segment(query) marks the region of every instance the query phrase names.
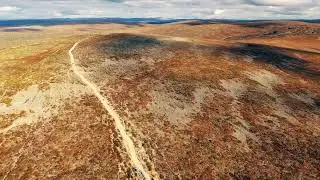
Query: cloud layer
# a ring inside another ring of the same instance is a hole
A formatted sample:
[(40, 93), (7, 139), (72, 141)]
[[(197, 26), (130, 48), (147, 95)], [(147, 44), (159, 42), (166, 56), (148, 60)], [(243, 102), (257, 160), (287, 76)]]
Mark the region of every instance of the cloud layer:
[(126, 18), (139, 17), (182, 18), (216, 18), (239, 19), (282, 19), (305, 18), (320, 18), (320, 0), (85, 0), (22, 0), (0, 0), (0, 19), (18, 19), (41, 18), (68, 18), (91, 17), (122, 17)]

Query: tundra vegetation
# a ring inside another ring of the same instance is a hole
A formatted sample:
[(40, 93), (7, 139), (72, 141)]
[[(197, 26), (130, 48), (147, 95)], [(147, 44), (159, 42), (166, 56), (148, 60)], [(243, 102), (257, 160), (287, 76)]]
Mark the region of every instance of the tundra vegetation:
[(144, 168), (151, 177), (162, 179), (290, 179), (298, 178), (317, 179), (320, 175), (320, 46), (320, 24), (290, 21), (274, 21), (243, 23), (222, 23), (202, 21), (188, 21), (172, 24), (153, 25), (149, 24), (129, 25), (118, 24), (70, 25), (41, 26), (14, 28), (0, 28), (0, 177), (4, 179), (84, 178), (129, 179), (142, 178), (141, 172), (130, 161), (130, 157), (114, 122), (114, 118), (102, 105), (93, 91), (76, 76), (71, 67), (68, 51), (75, 43), (79, 42), (72, 52), (81, 74), (98, 88), (102, 96), (109, 100), (113, 108), (122, 120), (128, 135), (134, 144), (136, 153)]

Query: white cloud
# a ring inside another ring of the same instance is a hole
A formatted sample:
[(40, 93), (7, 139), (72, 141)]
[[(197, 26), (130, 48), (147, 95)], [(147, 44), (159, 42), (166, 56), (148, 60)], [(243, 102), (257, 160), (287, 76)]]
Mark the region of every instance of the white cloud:
[(16, 11), (20, 8), (18, 8), (14, 6), (0, 6), (0, 12), (5, 12)]
[(62, 17), (63, 15), (61, 12), (57, 11), (53, 11), (53, 16), (56, 17)]
[(219, 15), (225, 12), (225, 10), (221, 9), (216, 9), (214, 12), (214, 14)]

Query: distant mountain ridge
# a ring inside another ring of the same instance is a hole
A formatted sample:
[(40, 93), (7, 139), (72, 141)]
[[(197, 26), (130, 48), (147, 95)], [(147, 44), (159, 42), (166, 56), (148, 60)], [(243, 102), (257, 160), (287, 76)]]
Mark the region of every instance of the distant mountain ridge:
[(110, 23), (131, 24), (139, 24), (143, 23), (154, 24), (160, 24), (171, 23), (181, 21), (183, 21), (183, 19), (170, 19), (150, 18), (61, 18), (57, 19), (32, 19), (10, 20), (0, 20), (0, 26), (4, 27), (23, 26), (43, 25), (44, 26), (56, 25), (69, 24), (96, 24), (103, 23), (101, 24)]
[[(195, 20), (208, 23), (209, 22), (247, 22), (266, 21), (264, 20), (244, 20), (222, 19), (171, 19), (151, 18), (56, 18), (52, 19), (32, 19), (10, 20), (0, 20), (0, 27), (4, 27), (27, 26), (32, 26), (37, 25), (48, 26), (52, 25), (75, 24), (97, 24), (102, 23), (100, 24), (111, 23), (126, 24), (130, 25), (139, 24), (163, 24), (180, 22), (190, 20)], [(296, 20), (298, 21), (302, 21), (312, 23), (320, 23), (320, 19), (316, 19), (314, 20)]]

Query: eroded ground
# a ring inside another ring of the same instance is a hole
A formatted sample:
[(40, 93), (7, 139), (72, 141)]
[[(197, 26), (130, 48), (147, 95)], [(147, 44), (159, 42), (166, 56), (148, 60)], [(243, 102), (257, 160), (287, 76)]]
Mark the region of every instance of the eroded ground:
[[(133, 26), (117, 25), (98, 25), (52, 26), (33, 31), (26, 29), (19, 31), (6, 30), (0, 33), (4, 37), (9, 34), (14, 41), (1, 42), (0, 81), (0, 134), (0, 176), (5, 179), (48, 178), (97, 178), (116, 179), (139, 178), (121, 141), (113, 120), (90, 89), (85, 86), (71, 70), (68, 51), (74, 43), (86, 37), (73, 51), (78, 66), (84, 76), (101, 90), (101, 94), (108, 99), (123, 121), (136, 147), (137, 153), (146, 169), (161, 179), (259, 179), (291, 179), (295, 178), (316, 179), (320, 176), (320, 123), (319, 112), (320, 87), (319, 83), (320, 67), (320, 25), (298, 22), (275, 22), (231, 24), (191, 22), (177, 24)], [(35, 33), (40, 33), (42, 39), (37, 39)], [(25, 46), (19, 42), (28, 42)]]

